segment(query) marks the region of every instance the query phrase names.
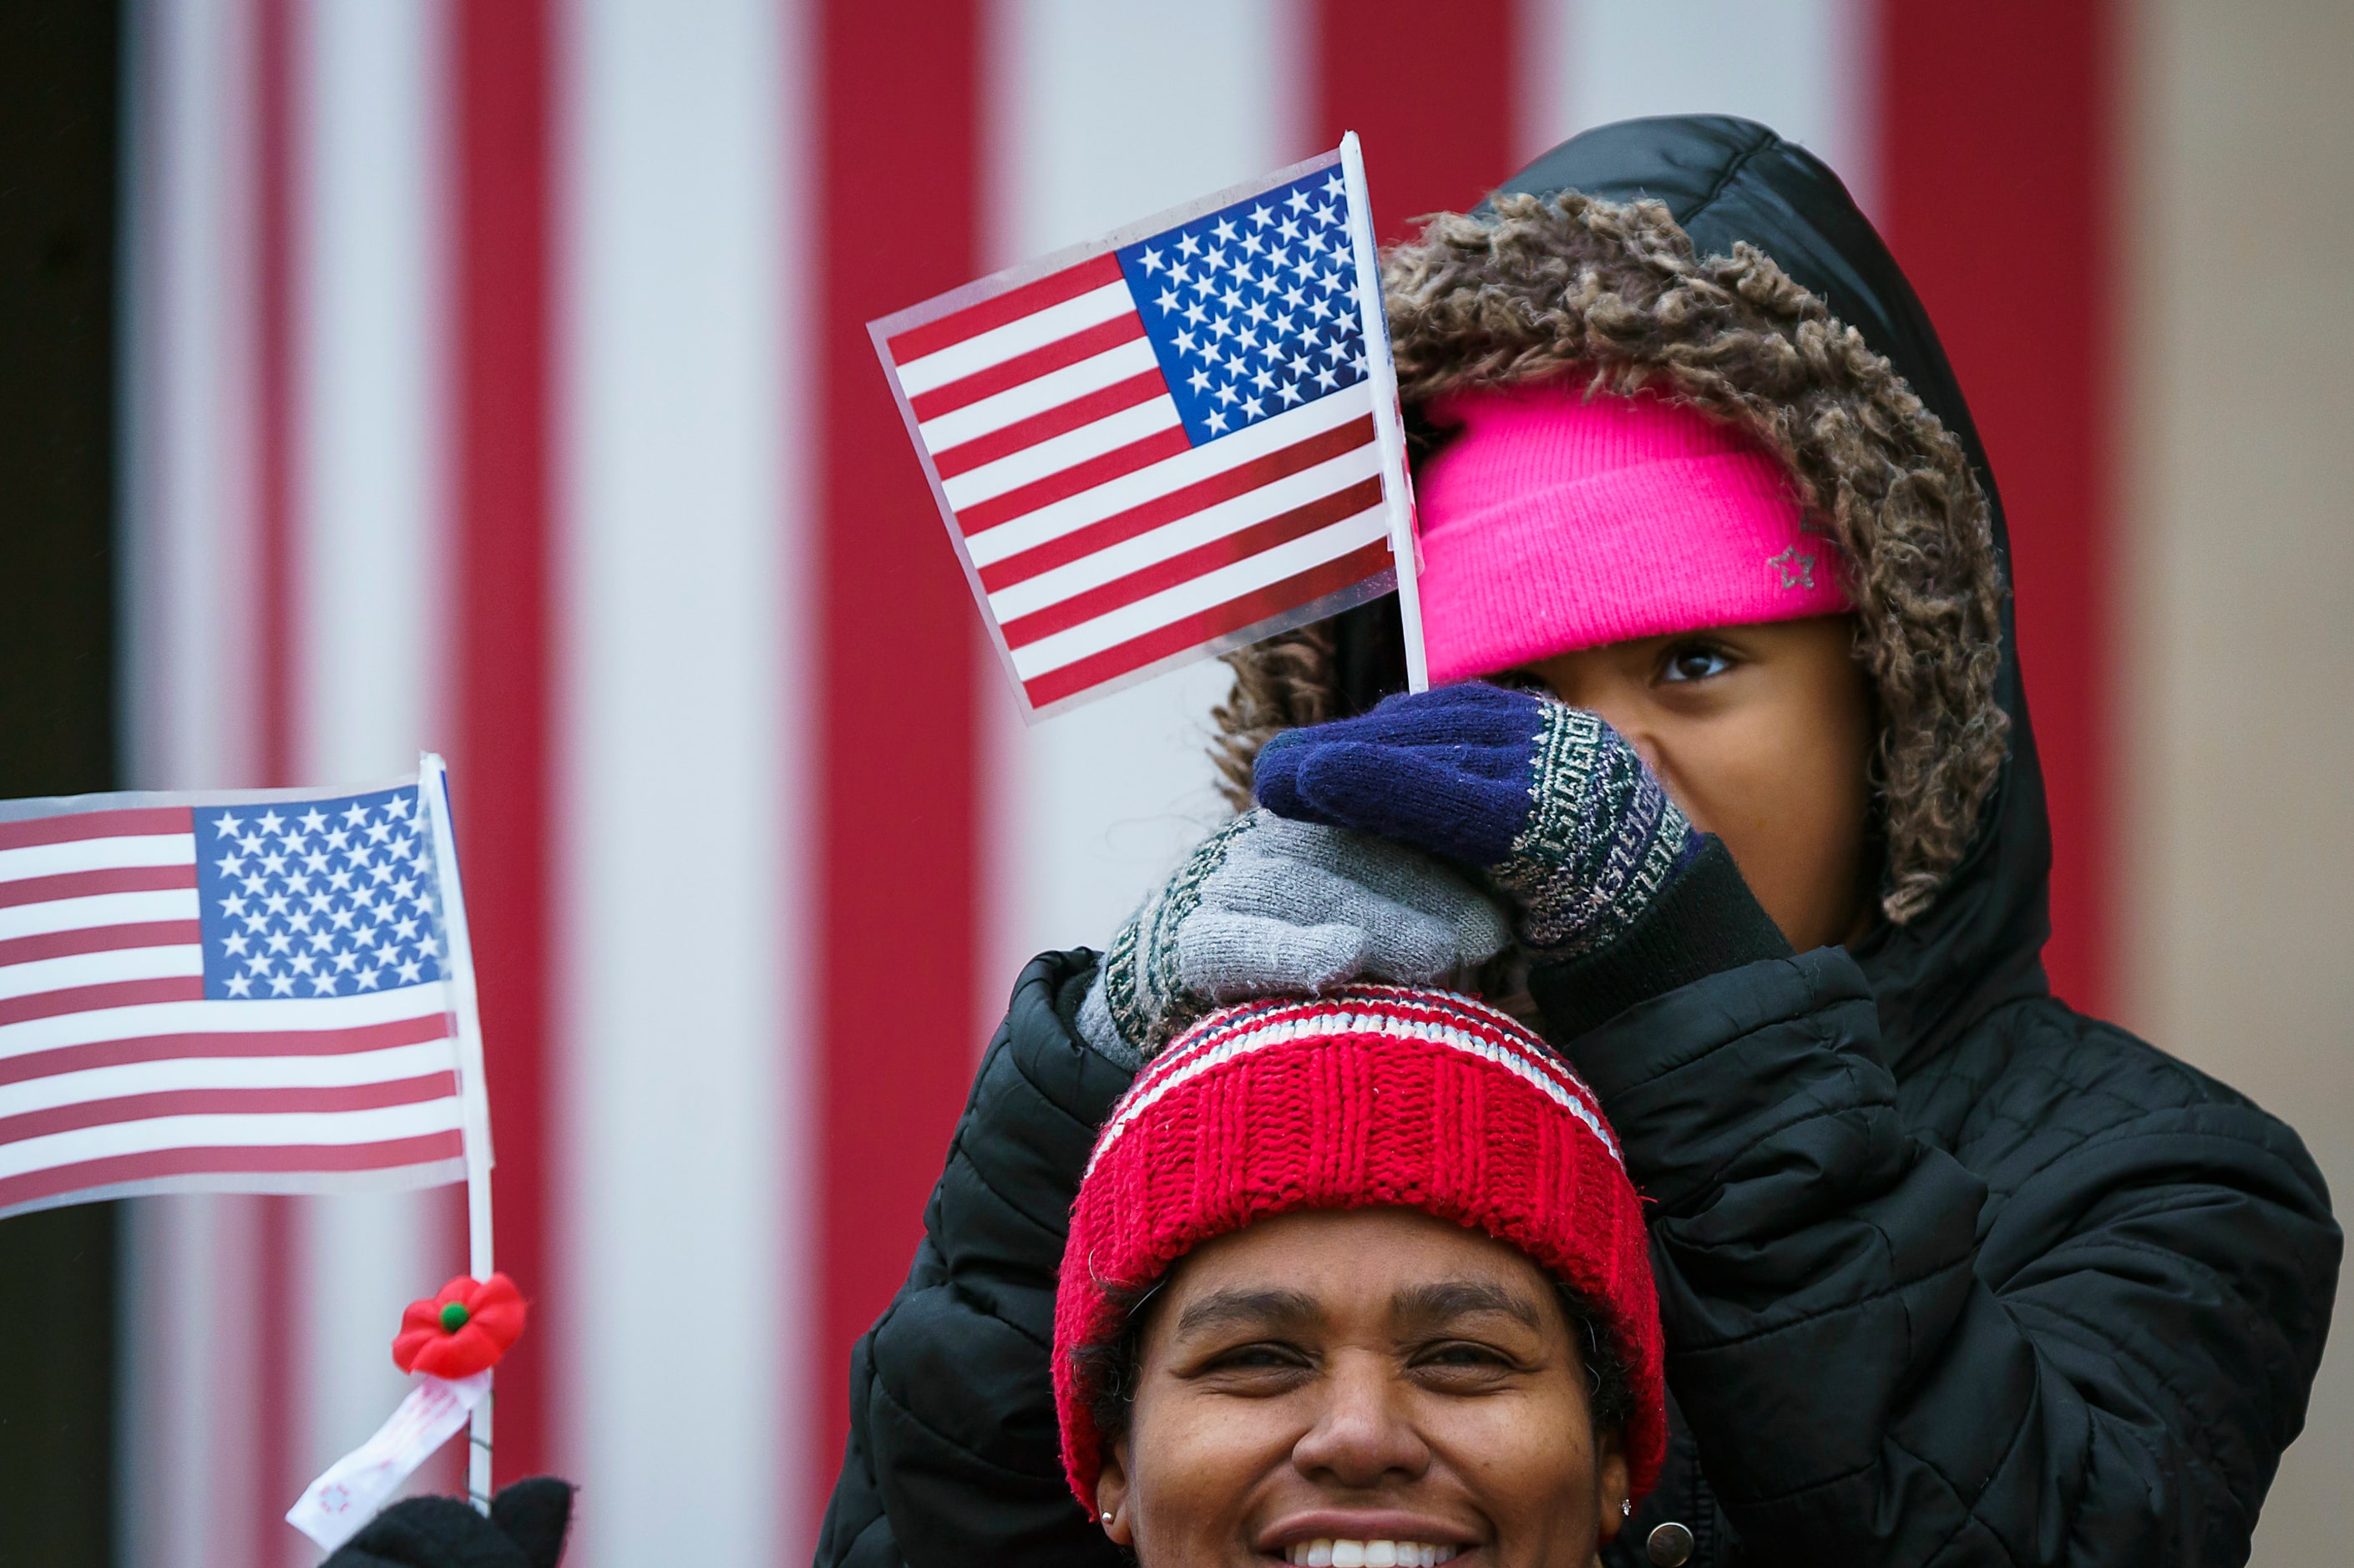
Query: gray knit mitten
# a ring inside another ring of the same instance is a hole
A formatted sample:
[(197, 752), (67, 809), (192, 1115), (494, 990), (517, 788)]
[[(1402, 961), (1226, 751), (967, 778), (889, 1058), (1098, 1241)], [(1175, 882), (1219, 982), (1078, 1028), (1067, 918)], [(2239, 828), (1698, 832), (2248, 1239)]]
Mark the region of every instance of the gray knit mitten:
[(1464, 984), (1511, 939), (1505, 912), (1458, 872), (1417, 850), (1341, 828), (1286, 820), (1257, 808), (1204, 839), (1167, 883), (1150, 895), (1115, 937), (1080, 1009), (1079, 1031), (1095, 1049), (1129, 1067), (1138, 1065), (1200, 1016), (1227, 1002), (1261, 995), (1313, 994), (1355, 981)]

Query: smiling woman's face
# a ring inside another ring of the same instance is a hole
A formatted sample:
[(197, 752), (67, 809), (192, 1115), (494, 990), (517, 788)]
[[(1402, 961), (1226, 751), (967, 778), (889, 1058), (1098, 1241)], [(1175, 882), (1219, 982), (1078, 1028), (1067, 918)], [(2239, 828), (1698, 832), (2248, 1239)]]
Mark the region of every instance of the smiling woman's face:
[(1144, 1568), (1296, 1563), (1380, 1565), (1453, 1561), (1463, 1568), (1585, 1568), (1619, 1524), (1629, 1478), (1617, 1433), (1593, 1433), (1586, 1372), (1568, 1319), (1546, 1276), (1522, 1254), (1486, 1235), (1411, 1210), (1294, 1211), (1202, 1245), (1172, 1269), (1143, 1338), (1129, 1430), (1110, 1446), (1097, 1489), (1113, 1540), (1134, 1548)]

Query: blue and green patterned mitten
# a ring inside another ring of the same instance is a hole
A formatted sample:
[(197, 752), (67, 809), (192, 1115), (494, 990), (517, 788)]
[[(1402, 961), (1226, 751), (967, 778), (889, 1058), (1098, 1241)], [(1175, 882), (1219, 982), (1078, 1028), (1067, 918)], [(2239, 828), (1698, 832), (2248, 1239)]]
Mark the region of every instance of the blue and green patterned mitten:
[(1513, 910), (1515, 936), (1532, 960), (1552, 963), (1596, 951), (1623, 933), (1699, 853), (1703, 842), (1630, 746), (1596, 714), (1528, 693), (1473, 683), (1391, 697), (1360, 717), (1282, 733), (1267, 744), (1257, 763), (1256, 793), (1262, 805), (1283, 818), (1350, 828), (1423, 850), (1481, 873)]

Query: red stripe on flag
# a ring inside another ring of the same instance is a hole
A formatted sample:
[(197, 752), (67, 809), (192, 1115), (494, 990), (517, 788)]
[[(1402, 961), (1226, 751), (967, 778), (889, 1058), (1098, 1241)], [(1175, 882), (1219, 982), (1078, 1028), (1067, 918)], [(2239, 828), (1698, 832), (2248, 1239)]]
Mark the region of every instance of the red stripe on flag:
[(1108, 252), (929, 323), (908, 329), (885, 341), (894, 363), (902, 366), (1031, 314), (1119, 281), (1123, 277), (1116, 255)]
[(1182, 426), (1170, 428), (958, 512), (959, 524), (968, 535), (1012, 520), (1192, 449)]
[[(2117, 440), (2114, 302), (2118, 299), (2116, 105), (2124, 11), (2111, 0), (2056, 7), (2023, 0), (1882, 0), (1873, 9), (1879, 63), (1880, 223), (1932, 318), (1970, 407), (2004, 503), (2012, 554), (2016, 635), (2051, 820), (2050, 936), (2041, 955), (2052, 991), (2083, 1011), (2105, 1014), (2113, 990), (2113, 782), (2118, 772), (2113, 660), (2116, 570), (2113, 454)], [(1983, 215), (1995, 211), (2036, 212), (2040, 260), (2032, 290), (2005, 288), (1997, 281), (2016, 265), (2016, 247)]]
[(454, 1097), (458, 1092), (454, 1072), (443, 1071), (406, 1079), (373, 1084), (272, 1087), (211, 1087), (158, 1091), (63, 1105), (0, 1118), (0, 1145), (53, 1134), (170, 1117), (196, 1115), (335, 1113), (386, 1108)]
[(189, 1033), (90, 1043), (0, 1059), (0, 1086), (67, 1073), (165, 1060), (334, 1055), (351, 1054), (448, 1039), (454, 1033), (447, 1013), (339, 1030), (256, 1033)]
[[(399, 1169), (460, 1159), (462, 1154), (461, 1132), (452, 1129), (411, 1138), (363, 1144), (166, 1150), (116, 1156), (31, 1172), (0, 1181), (0, 1209), (37, 1202), (78, 1192), (182, 1176), (333, 1173)], [(267, 1304), (283, 1309), (283, 1300)]]
[(200, 975), (109, 982), (61, 990), (0, 1001), (0, 1026), (45, 1018), (140, 1004), (204, 1001), (204, 982)]
[(197, 869), (193, 862), (171, 865), (109, 868), (0, 882), (0, 908), (120, 893), (194, 889), (197, 884)]
[(103, 838), (187, 834), (192, 833), (192, 812), (186, 806), (110, 810), (0, 822), (0, 851)]
[(815, 1147), (809, 1160), (817, 1191), (791, 1192), (814, 1209), (817, 1257), (787, 1261), (796, 1294), (812, 1291), (820, 1315), (790, 1383), (793, 1416), (814, 1389), (820, 1425), (790, 1447), (810, 1457), (806, 1473), (779, 1478), (804, 1500), (802, 1539), (778, 1542), (778, 1557), (808, 1560), (847, 1436), (848, 1354), (904, 1278), (922, 1230), (922, 1212), (972, 1076), (979, 892), (979, 642), (967, 579), (942, 542), (938, 509), (908, 453), (905, 424), (879, 374), (864, 322), (964, 282), (977, 268), (980, 192), (986, 187), (980, 94), (982, 30), (981, 0), (936, 0), (921, 7), (825, 0), (813, 16), (819, 59), (790, 63), (819, 87), (815, 214), (861, 212), (926, 168), (921, 241), (817, 247), (818, 285), (807, 306), (824, 355), (811, 384), (835, 391), (812, 401), (824, 424), (817, 482), (824, 509), (818, 548), (818, 682), (813, 910), (811, 973), (818, 1039), (806, 1080), (813, 1102), (795, 1114)]
[(264, 781), (275, 787), (291, 783), (293, 754), (294, 585), (300, 580), (294, 524), (295, 398), (301, 228), (295, 213), (302, 159), (298, 141), (305, 94), (301, 65), (305, 54), (303, 11), (292, 0), (259, 0), (253, 30), (255, 90), (254, 248), (255, 408), (253, 424), (255, 473), (253, 559), (256, 570), (258, 761)]
[(1388, 542), (1381, 540), (1254, 593), (1233, 599), (1026, 682), (1025, 690), (1034, 707), (1043, 707), (1186, 650), (1310, 603), (1373, 576), (1390, 564)]
[(1032, 613), (1002, 623), (1008, 648), (1019, 648), (1142, 599), (1147, 597), (1305, 535), (1381, 504), (1381, 481), (1376, 476), (1253, 525), (1222, 536)]
[(196, 919), (111, 925), (38, 934), (0, 941), (0, 968), (48, 959), (139, 948), (194, 944), (201, 941), (201, 927)]
[(1121, 411), (1168, 395), (1167, 384), (1156, 367), (958, 445), (935, 457), (936, 471), (945, 481)]
[(917, 420), (926, 421), (1145, 336), (1145, 327), (1133, 311), (908, 399)]
[(979, 576), (985, 591), (995, 592), (1160, 526), (1374, 442), (1373, 420), (1367, 416), (1193, 483), (980, 569)]
[(1512, 172), (1516, 95), (1500, 77), (1499, 64), (1522, 58), (1516, 0), (1450, 0), (1443, 26), (1430, 26), (1428, 0), (1318, 0), (1312, 10), (1315, 78), (1310, 119), (1318, 147), (1335, 146), (1345, 130), (1359, 132), (1369, 164), (1376, 238), (1384, 244), (1405, 237), (1416, 214), (1467, 210)]
[(552, 652), (551, 460), (557, 247), (552, 242), (555, 31), (548, 0), (454, 6), (448, 26), (454, 117), (453, 396), (457, 510), (454, 547), (462, 567), (455, 612), (461, 680), (456, 684), (455, 816), (466, 841), (465, 879), (482, 1028), (497, 1061), (486, 1082), (498, 1167), (493, 1194), (499, 1266), (543, 1301), (543, 1322), (500, 1362), (494, 1486), (555, 1467), (549, 1439), (547, 1353), (568, 1308), (556, 1285), (547, 1223), (553, 1090), (547, 1048)]

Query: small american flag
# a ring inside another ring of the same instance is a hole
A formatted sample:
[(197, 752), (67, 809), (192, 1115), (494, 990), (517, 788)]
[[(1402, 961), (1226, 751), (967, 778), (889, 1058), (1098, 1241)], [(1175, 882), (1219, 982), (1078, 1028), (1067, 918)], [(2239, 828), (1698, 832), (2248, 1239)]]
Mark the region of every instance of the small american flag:
[(1325, 616), (1395, 587), (1392, 548), (1410, 511), (1385, 334), (1367, 338), (1368, 300), (1378, 322), (1378, 291), (1354, 144), (1033, 265), (980, 281), (869, 325), (948, 524), (1007, 666), (1034, 719), (1173, 666)]
[(168, 1191), (316, 1192), (440, 1183), (467, 1177), (468, 1057), (479, 1087), (479, 1034), (469, 1048), (460, 1018), (472, 1016), (471, 974), (443, 867), (450, 852), (437, 763), (418, 781), (350, 794), (122, 795), (0, 803), (0, 1214), (98, 1198)]

